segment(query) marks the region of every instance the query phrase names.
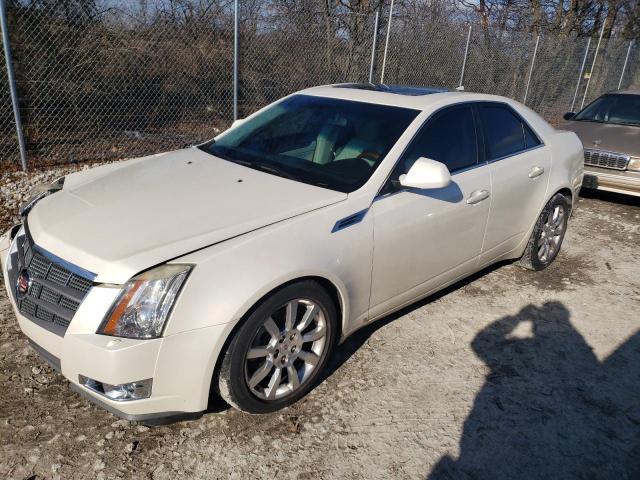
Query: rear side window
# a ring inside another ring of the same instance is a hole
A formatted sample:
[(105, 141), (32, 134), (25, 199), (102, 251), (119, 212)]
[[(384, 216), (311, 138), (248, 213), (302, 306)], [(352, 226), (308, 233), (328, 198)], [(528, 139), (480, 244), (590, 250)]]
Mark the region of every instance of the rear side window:
[(541, 142), (538, 138), (533, 132), (528, 125), (527, 125), (523, 122), (523, 126), (525, 138), (525, 146), (527, 149), (530, 148), (537, 146), (541, 144)]
[(506, 107), (498, 105), (483, 105), (479, 108), (486, 141), (487, 156), (489, 160), (493, 160), (512, 155), (527, 149), (541, 144), (539, 139), (523, 120), (510, 109)]
[(401, 161), (402, 169), (405, 174), (418, 158), (424, 157), (444, 163), (448, 168), (452, 172), (477, 164), (477, 145), (475, 127), (471, 106), (455, 107), (444, 111), (428, 121), (410, 144)]

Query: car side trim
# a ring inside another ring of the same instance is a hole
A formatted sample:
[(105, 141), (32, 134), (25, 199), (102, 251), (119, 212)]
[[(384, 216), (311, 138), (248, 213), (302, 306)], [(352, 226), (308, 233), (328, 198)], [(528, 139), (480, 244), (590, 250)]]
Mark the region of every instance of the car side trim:
[(341, 230), (361, 222), (364, 218), (369, 209), (364, 209), (337, 221), (333, 228), (332, 227), (331, 234)]

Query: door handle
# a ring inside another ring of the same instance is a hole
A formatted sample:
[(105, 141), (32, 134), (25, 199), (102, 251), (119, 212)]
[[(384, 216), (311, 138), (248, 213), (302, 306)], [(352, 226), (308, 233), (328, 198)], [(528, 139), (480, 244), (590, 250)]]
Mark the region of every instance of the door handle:
[(544, 172), (544, 168), (539, 166), (535, 166), (529, 171), (528, 176), (530, 178), (535, 178), (543, 174)]
[(475, 204), (480, 202), (486, 199), (490, 196), (490, 194), (488, 190), (480, 189), (482, 190), (476, 190), (472, 192), (466, 202), (468, 204)]

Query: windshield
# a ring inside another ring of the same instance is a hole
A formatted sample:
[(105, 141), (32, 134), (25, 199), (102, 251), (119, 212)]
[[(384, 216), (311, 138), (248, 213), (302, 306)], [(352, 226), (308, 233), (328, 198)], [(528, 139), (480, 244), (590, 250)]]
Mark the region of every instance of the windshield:
[(608, 94), (599, 98), (593, 102), (575, 116), (573, 120), (584, 121), (589, 121), (614, 124), (640, 126), (640, 95), (626, 94)]
[(419, 112), (411, 109), (313, 96), (295, 95), (272, 106), (226, 133), (215, 141), (200, 148), (220, 158), (291, 179), (347, 193), (356, 190), (368, 180), (389, 151)]

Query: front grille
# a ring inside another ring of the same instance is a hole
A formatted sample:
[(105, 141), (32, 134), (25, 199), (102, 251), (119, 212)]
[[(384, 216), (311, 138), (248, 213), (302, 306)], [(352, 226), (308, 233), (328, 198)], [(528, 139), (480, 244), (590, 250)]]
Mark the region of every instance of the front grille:
[(628, 155), (612, 152), (597, 150), (585, 149), (584, 154), (585, 162), (584, 160), (585, 165), (621, 170), (625, 170), (629, 162), (630, 158)]
[[(10, 256), (8, 269), (10, 286), (16, 303), (21, 314), (34, 322), (58, 335), (63, 336), (74, 315), (93, 284), (94, 275), (59, 259), (40, 248), (33, 243), (26, 226), (18, 232)], [(27, 291), (20, 293), (18, 287), (19, 277), (25, 273), (29, 281)]]

